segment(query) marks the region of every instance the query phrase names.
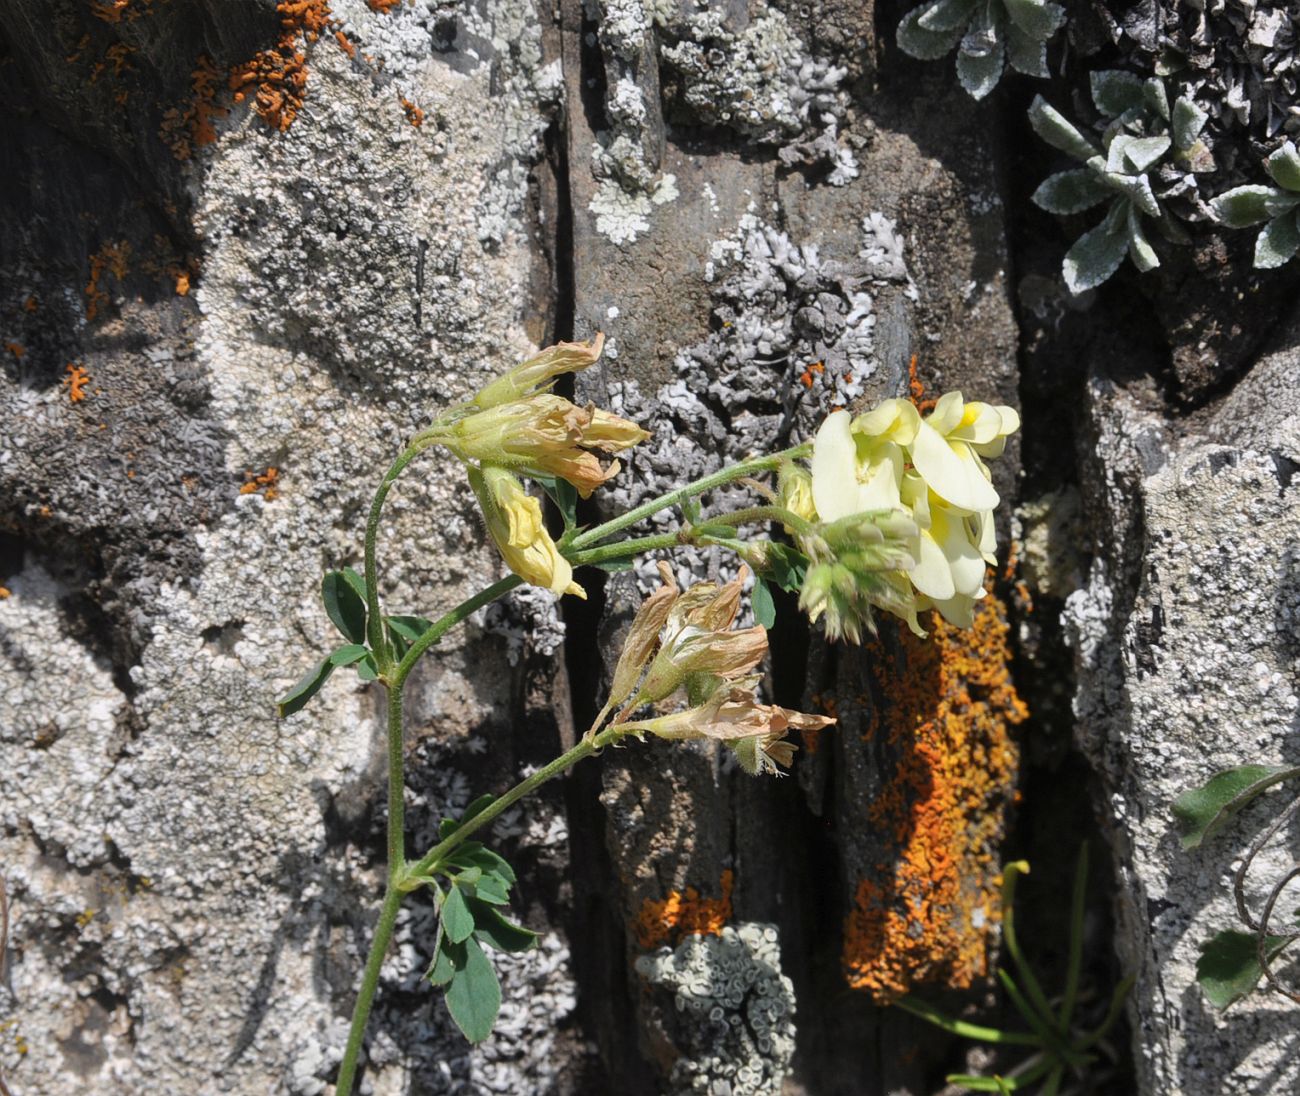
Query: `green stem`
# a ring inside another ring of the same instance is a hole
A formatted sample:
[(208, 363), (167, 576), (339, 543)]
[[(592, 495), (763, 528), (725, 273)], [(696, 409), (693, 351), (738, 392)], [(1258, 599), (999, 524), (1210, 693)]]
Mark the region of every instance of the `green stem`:
[(763, 522), (779, 522), (792, 528), (798, 533), (806, 535), (813, 530), (813, 524), (784, 507), (769, 505), (759, 505), (708, 518), (700, 524), (707, 526), (723, 525), (728, 527)]
[(598, 752), (606, 746), (616, 741), (626, 733), (622, 727), (609, 727), (589, 740), (585, 739), (512, 788), (430, 850), (408, 870), (407, 878), (430, 874), (432, 869), (452, 851), (474, 833), (492, 821), (515, 802), (580, 761)]
[(630, 539), (575, 552), (570, 550), (566, 557), (574, 565), (590, 565), (615, 560), (628, 559), (647, 552), (675, 548), (694, 541), (689, 527), (676, 532), (641, 538)]
[(382, 612), (379, 598), (376, 550), (379, 525), (384, 502), (392, 485), (403, 470), (430, 442), (417, 438), (396, 459), (383, 478), (373, 498), (366, 525), (364, 541), (364, 574), (368, 607), (367, 638), (381, 674), (387, 674), (392, 664), (388, 645), (384, 632)]
[(335, 1096), (350, 1096), (363, 1039), (386, 951), (390, 942), (404, 894), (389, 882), (368, 957), (359, 994), (354, 1008), (348, 1040), (335, 1089)]
[(666, 493), (576, 537), (569, 546), (574, 552), (605, 539), (664, 509), (677, 505), (690, 498), (749, 475), (777, 470), (783, 462), (807, 455), (811, 450), (811, 443), (806, 443), (772, 455), (750, 459), (728, 467), (685, 486)]
[(906, 997), (893, 1002), (896, 1006), (954, 1035), (993, 1044), (1010, 1045), (1041, 1046), (1041, 1040), (1034, 1034), (1009, 1032), (968, 1022), (950, 1017), (922, 1001)]
[(401, 683), (388, 686), (388, 728), (387, 739), (388, 761), (388, 806), (387, 831), (388, 874), (390, 886), (404, 874), (406, 865), (404, 834), (404, 761), (403, 700)]
[(400, 688), (423, 653), (453, 627), (462, 622), (480, 608), (492, 602), (523, 583), (523, 579), (512, 574), (473, 595), (442, 616), (412, 643), (392, 674), (393, 687)]

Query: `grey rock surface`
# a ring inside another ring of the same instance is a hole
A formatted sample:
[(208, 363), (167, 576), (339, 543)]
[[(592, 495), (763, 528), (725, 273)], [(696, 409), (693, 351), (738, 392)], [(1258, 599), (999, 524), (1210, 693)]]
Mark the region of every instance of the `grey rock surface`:
[[(1258, 993), (1219, 1015), (1202, 996), (1195, 980), (1200, 945), (1220, 929), (1237, 928), (1231, 876), (1254, 837), (1291, 796), (1285, 790), (1266, 797), (1215, 840), (1193, 853), (1181, 850), (1170, 809), (1177, 796), (1220, 770), (1249, 763), (1296, 764), (1300, 721), (1300, 571), (1300, 484), (1293, 479), (1300, 450), (1300, 327), (1291, 319), (1277, 334), (1269, 351), (1224, 399), (1178, 429), (1140, 393), (1117, 386), (1098, 368), (1089, 382), (1088, 420), (1095, 426), (1085, 484), (1097, 552), (1085, 587), (1068, 597), (1066, 619), (1080, 674), (1076, 708), (1080, 741), (1102, 775), (1111, 837), (1119, 870), (1117, 894), (1121, 959), (1138, 980), (1133, 993), (1133, 1047), (1143, 1093), (1281, 1093), (1295, 1090), (1300, 1078), (1291, 1048), (1295, 1005), (1276, 994)], [(1259, 857), (1249, 876), (1247, 900), (1257, 916), (1267, 891), (1295, 864), (1294, 834), (1288, 830)]]

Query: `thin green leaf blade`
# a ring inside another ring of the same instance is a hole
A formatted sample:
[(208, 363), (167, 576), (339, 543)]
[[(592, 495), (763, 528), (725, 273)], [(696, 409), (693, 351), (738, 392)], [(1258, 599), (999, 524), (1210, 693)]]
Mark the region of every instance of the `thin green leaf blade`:
[(509, 921), (494, 907), (475, 899), (469, 899), (468, 903), (475, 917), (477, 939), (498, 950), (509, 952), (520, 952), (529, 950), (536, 946), (540, 934)]
[(1300, 767), (1285, 766), (1246, 765), (1216, 773), (1206, 784), (1183, 793), (1174, 802), (1172, 810), (1181, 834), (1182, 847), (1187, 850), (1196, 849), (1221, 829), (1232, 816), (1273, 785), (1300, 775)]
[(330, 655), (301, 678), (276, 705), (279, 717), (283, 718), (293, 714), (302, 709), (317, 693), (333, 671), (336, 665)]
[(366, 638), (366, 602), (341, 571), (330, 571), (322, 578), (321, 593), (327, 614), (341, 634), (351, 643), (364, 643)]
[(770, 589), (765, 581), (760, 577), (755, 576), (754, 584), (751, 595), (751, 603), (756, 623), (766, 628), (772, 628), (776, 621), (776, 606)]
[(463, 968), (465, 963), (465, 948), (463, 944), (453, 944), (440, 927), (435, 953), (425, 976), (434, 986), (445, 986), (451, 983), (458, 968)]
[(446, 999), (450, 1015), (470, 1043), (482, 1043), (490, 1034), (500, 1009), (501, 999), (500, 985), (491, 962), (475, 939), (471, 938), (465, 942), (465, 965), (457, 969), (446, 993)]
[(355, 664), (365, 658), (369, 651), (363, 644), (348, 644), (335, 649), (329, 657), (329, 661), (336, 667), (343, 667)]

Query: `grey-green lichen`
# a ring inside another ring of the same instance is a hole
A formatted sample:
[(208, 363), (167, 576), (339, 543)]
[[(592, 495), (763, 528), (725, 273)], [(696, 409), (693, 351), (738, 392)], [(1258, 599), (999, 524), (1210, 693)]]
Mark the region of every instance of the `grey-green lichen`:
[(663, 1009), (661, 1024), (679, 1055), (668, 1079), (673, 1091), (748, 1096), (780, 1093), (793, 1056), (795, 999), (792, 981), (781, 973), (777, 929), (771, 924), (744, 923), (723, 929), (719, 936), (689, 936), (676, 949), (662, 948), (637, 960), (636, 969), (651, 987), (666, 996), (672, 1007)]

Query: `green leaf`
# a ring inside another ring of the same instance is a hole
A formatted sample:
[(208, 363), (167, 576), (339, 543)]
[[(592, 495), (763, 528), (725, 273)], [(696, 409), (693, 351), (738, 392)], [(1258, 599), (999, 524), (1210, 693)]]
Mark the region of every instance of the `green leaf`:
[(1159, 266), (1159, 258), (1143, 231), (1140, 217), (1135, 207), (1130, 207), (1128, 219), (1128, 254), (1137, 269), (1144, 273)]
[(634, 569), (634, 564), (632, 560), (628, 559), (614, 560), (583, 565), (588, 566), (613, 574), (627, 572)]
[(1090, 84), (1092, 99), (1098, 110), (1107, 117), (1113, 118), (1144, 105), (1144, 81), (1134, 74), (1119, 70), (1102, 70), (1090, 72)]
[(1278, 184), (1286, 190), (1300, 192), (1300, 155), (1292, 141), (1287, 141), (1270, 155), (1265, 162), (1265, 169)]
[(413, 642), (417, 640), (432, 626), (432, 622), (425, 618), (413, 615), (397, 615), (385, 617), (390, 630), (409, 642)]
[(1123, 174), (1141, 174), (1157, 163), (1171, 147), (1172, 142), (1168, 134), (1142, 138), (1120, 133), (1112, 140), (1107, 153), (1107, 171)]
[(1081, 161), (1085, 161), (1100, 154), (1099, 149), (1062, 115), (1052, 107), (1040, 96), (1035, 96), (1028, 113), (1032, 128), (1047, 143)]
[(351, 665), (360, 661), (368, 654), (368, 650), (363, 644), (348, 644), (335, 649), (328, 658), (337, 668)]
[(923, 60), (933, 60), (942, 57), (951, 51), (961, 38), (962, 30), (960, 26), (953, 30), (941, 32), (929, 31), (920, 25), (920, 18), (932, 8), (934, 4), (922, 4), (905, 15), (899, 25), (897, 32), (897, 43), (902, 51), (912, 57)]
[[(451, 862), (463, 866), (476, 866), (481, 868), (485, 874), (499, 876), (507, 885), (513, 885), (516, 881), (516, 876), (512, 868), (504, 858), (474, 842), (467, 842), (455, 850)], [(477, 846), (471, 850), (466, 848), (471, 845)]]
[(1175, 146), (1181, 150), (1188, 150), (1195, 143), (1208, 120), (1208, 114), (1189, 98), (1181, 97), (1174, 102), (1171, 126)]
[(343, 575), (351, 588), (365, 601), (367, 596), (367, 589), (365, 581), (351, 566), (345, 566), (342, 570)]
[(363, 643), (366, 638), (366, 604), (364, 599), (351, 584), (342, 571), (330, 571), (322, 579), (321, 592), (327, 614), (341, 634), (352, 643)]
[(439, 826), (439, 838), (443, 840), (455, 833), (462, 826), (490, 806), (496, 797), (489, 792), (477, 798), (471, 802), (458, 820), (442, 819)]
[(1078, 294), (1102, 284), (1118, 269), (1128, 251), (1129, 237), (1123, 228), (1111, 229), (1105, 220), (1101, 225), (1085, 233), (1071, 247), (1064, 258), (1063, 273), (1066, 286), (1072, 294)]
[(1032, 195), (1031, 200), (1042, 209), (1058, 215), (1066, 215), (1081, 212), (1113, 197), (1113, 191), (1106, 187), (1091, 169), (1082, 168), (1064, 171), (1051, 176), (1042, 183)]
[(927, 5), (922, 5), (927, 9), (918, 17), (918, 25), (926, 31), (944, 33), (963, 29), (969, 22), (974, 11), (976, 0), (934, 0)]
[[(1263, 974), (1258, 957), (1258, 939), (1256, 934), (1232, 930), (1223, 930), (1202, 945), (1196, 967), (1197, 979), (1208, 1000), (1218, 1009), (1225, 1009), (1251, 992)], [(1266, 939), (1266, 952), (1270, 961), (1295, 937), (1269, 935)]]
[[(987, 96), (998, 83), (1004, 67), (1004, 43), (994, 30), (994, 38), (988, 46), (982, 41), (979, 50), (967, 49), (967, 43), (972, 40), (970, 34), (963, 40), (957, 56), (956, 68), (960, 84), (974, 99), (979, 100)], [(979, 27), (979, 33), (985, 33), (985, 28)], [(977, 28), (972, 23), (972, 31)]]
[(493, 905), (504, 905), (508, 903), (510, 886), (507, 882), (498, 876), (488, 873), (482, 873), (474, 886), (474, 894), (478, 899)]
[(1172, 809), (1180, 831), (1183, 849), (1189, 850), (1197, 848), (1221, 829), (1232, 816), (1269, 788), (1280, 782), (1300, 775), (1300, 767), (1284, 766), (1246, 765), (1217, 773), (1203, 786), (1185, 792), (1175, 800)]
[(1297, 216), (1293, 213), (1287, 213), (1269, 222), (1257, 237), (1253, 266), (1260, 269), (1272, 269), (1282, 266), (1292, 258), (1300, 247), (1300, 231), (1297, 227)]
[(1211, 209), (1222, 224), (1232, 228), (1242, 228), (1267, 220), (1270, 216), (1266, 206), (1266, 198), (1281, 193), (1274, 188), (1261, 185), (1248, 185), (1231, 189), (1215, 197), (1210, 203)]
[(302, 709), (320, 689), (333, 671), (336, 665), (332, 655), (325, 659), (300, 679), (283, 698), (277, 701), (277, 712), (282, 719)]
[(1003, 0), (1003, 5), (1014, 27), (1035, 40), (1045, 42), (1052, 37), (1065, 21), (1065, 10), (1061, 5), (1040, 0)]
[(766, 544), (764, 551), (765, 567), (762, 577), (788, 592), (798, 592), (802, 587), (809, 564), (808, 558), (789, 545), (773, 542)]
[(434, 955), (425, 976), (434, 986), (443, 986), (449, 984), (454, 977), (458, 967), (463, 968), (465, 964), (465, 948), (463, 944), (452, 944), (440, 927)]
[(754, 584), (751, 595), (751, 602), (756, 622), (766, 628), (770, 628), (776, 623), (776, 609), (772, 594), (767, 584), (761, 577), (755, 576)]
[(1007, 61), (1017, 71), (1033, 77), (1046, 78), (1050, 75), (1047, 65), (1047, 44), (1022, 31), (1018, 26), (1012, 24), (1008, 27), (1007, 46)]
[(448, 937), (454, 943), (461, 943), (469, 937), (474, 929), (474, 921), (466, 903), (465, 895), (453, 884), (442, 902), (441, 921)]
[(1144, 82), (1143, 93), (1144, 102), (1148, 109), (1154, 112), (1161, 118), (1168, 122), (1171, 116), (1166, 91), (1162, 80), (1152, 76)]
[(370, 682), (378, 679), (378, 672), (377, 665), (374, 658), (373, 653), (367, 653), (366, 657), (357, 664), (357, 670), (358, 678), (364, 682)]
[(452, 877), (453, 882), (458, 886), (473, 885), (477, 884), (482, 877), (483, 873), (481, 868), (475, 866), (466, 868), (459, 872), (455, 873)]
[(489, 1036), (500, 1008), (501, 1000), (500, 985), (491, 963), (476, 940), (470, 937), (465, 943), (464, 966), (457, 965), (454, 976), (445, 994), (450, 1015), (470, 1043), (480, 1043)]
[(476, 899), (468, 899), (475, 918), (477, 939), (500, 951), (515, 952), (527, 951), (536, 946), (539, 934), (514, 923), (505, 918), (498, 910)]

